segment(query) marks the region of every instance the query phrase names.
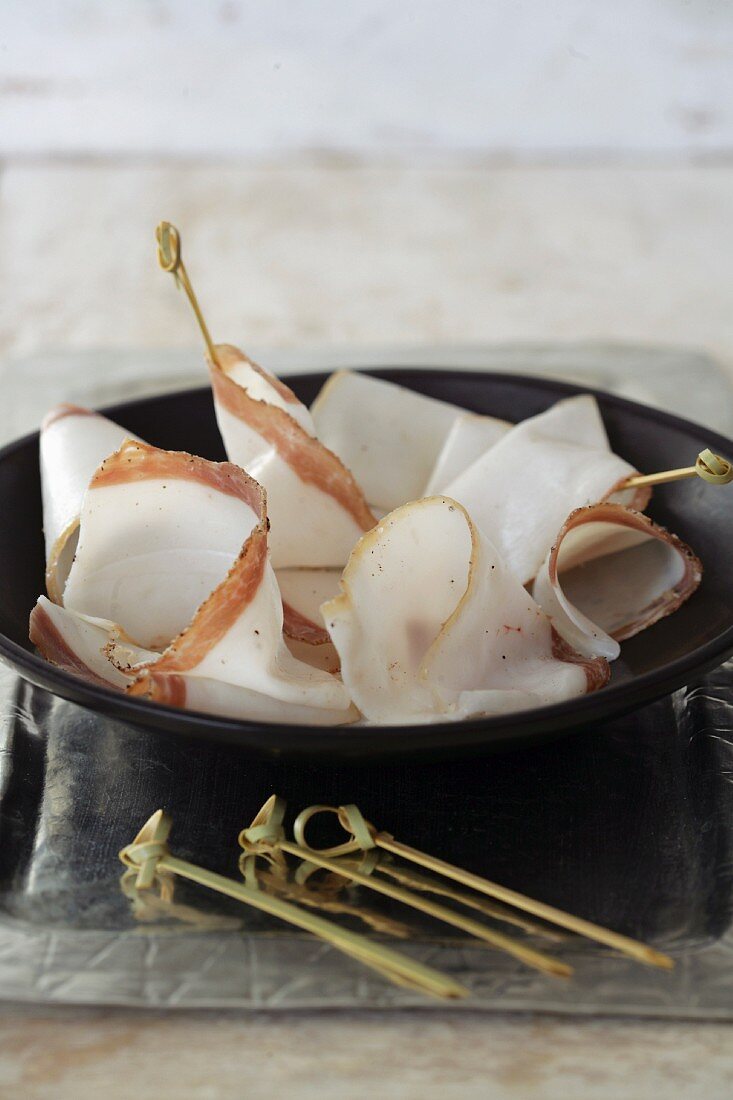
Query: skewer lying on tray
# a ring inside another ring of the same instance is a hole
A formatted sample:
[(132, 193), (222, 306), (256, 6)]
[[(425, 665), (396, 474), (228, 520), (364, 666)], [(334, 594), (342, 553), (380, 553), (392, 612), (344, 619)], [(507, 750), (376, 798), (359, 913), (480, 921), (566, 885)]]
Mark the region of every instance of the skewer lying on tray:
[(285, 806), (281, 799), (274, 795), (265, 804), (250, 826), (241, 831), (239, 841), (246, 855), (254, 856), (277, 851), (308, 860), (316, 865), (396, 901), (406, 904), (441, 922), (465, 932), (514, 957), (526, 965), (554, 977), (568, 978), (571, 974), (572, 968), (558, 960), (523, 943), (459, 913), (414, 894), (402, 887), (365, 872), (352, 864), (345, 866), (338, 860), (286, 839), (281, 824)]
[[(315, 805), (307, 808), (299, 814), (294, 823), (294, 844), (285, 839), (282, 827), (285, 805), (277, 796), (272, 796), (264, 805), (249, 828), (240, 833), (240, 842), (246, 850), (265, 850), (272, 847), (350, 877), (355, 881), (394, 897), (381, 881), (377, 886), (369, 875), (340, 868), (336, 857), (380, 848), (402, 859), (417, 864), (425, 869), (569, 931), (604, 944), (647, 965), (670, 969), (675, 965), (669, 957), (641, 943), (490, 881), (395, 840), (390, 834), (378, 830), (365, 820), (358, 807), (352, 804), (338, 807)], [(305, 833), (308, 823), (316, 816), (323, 813), (335, 815), (349, 837), (346, 842), (320, 851), (307, 844)], [(504, 946), (512, 955), (517, 952)]]
[[(312, 913), (311, 909), (320, 906), (348, 916), (361, 917), (360, 905), (318, 901), (315, 891), (303, 891), (302, 881), (313, 868), (322, 868), (352, 884), (360, 885), (442, 922), (554, 978), (569, 978), (573, 971), (568, 964), (453, 909), (426, 899), (420, 892), (431, 889), (427, 879), (398, 871), (399, 881), (417, 888), (417, 893), (380, 876), (379, 860), (372, 858), (377, 847), (483, 895), (498, 899), (519, 911), (612, 948), (643, 964), (671, 970), (674, 961), (654, 948), (496, 884), (401, 843), (367, 823), (356, 806), (310, 806), (297, 817), (295, 827), (296, 843), (287, 840), (283, 825), (286, 803), (276, 795), (270, 797), (249, 826), (240, 832), (242, 882), (236, 882), (171, 855), (167, 843), (172, 821), (163, 811), (157, 811), (142, 828), (133, 842), (120, 851), (120, 858), (129, 871), (123, 880), (125, 892), (146, 892), (162, 882), (169, 894), (171, 877), (177, 875), (257, 908), (311, 933), (395, 982), (434, 996), (453, 998), (469, 995), (462, 985), (395, 951)], [(318, 852), (305, 842), (305, 827), (319, 813), (333, 813), (350, 835), (346, 842)], [(362, 919), (375, 929), (403, 938), (410, 929), (365, 909)], [(288, 886), (287, 855), (298, 857), (307, 873)], [(450, 890), (448, 896), (460, 905), (472, 905), (472, 895)], [(272, 873), (258, 874), (256, 864), (264, 856)], [(345, 858), (359, 852), (364, 861), (361, 865)], [(504, 919), (501, 913), (489, 915)]]
[(425, 994), (451, 999), (466, 997), (469, 991), (459, 983), (420, 963), (388, 947), (370, 940), (278, 897), (272, 897), (265, 892), (173, 856), (168, 849), (167, 840), (172, 824), (171, 818), (160, 809), (146, 823), (133, 841), (120, 852), (120, 858), (125, 866), (137, 871), (136, 888), (142, 891), (152, 888), (160, 872), (176, 875), (244, 903), (307, 931), (351, 957), (377, 971), (394, 983), (418, 990)]
[[(305, 829), (312, 818), (322, 813), (335, 814), (339, 822), (349, 835), (349, 840), (327, 852), (344, 854), (378, 848), (502, 902), (583, 937), (597, 941), (645, 964), (669, 970), (675, 965), (671, 958), (639, 942), (480, 877), (398, 841), (388, 833), (377, 830), (364, 819), (358, 807), (352, 804), (338, 807), (313, 805), (299, 814), (294, 823), (294, 833), (298, 846), (298, 854), (309, 853), (308, 857), (315, 862), (326, 854), (310, 847), (306, 842)], [(267, 802), (260, 813), (267, 812)]]

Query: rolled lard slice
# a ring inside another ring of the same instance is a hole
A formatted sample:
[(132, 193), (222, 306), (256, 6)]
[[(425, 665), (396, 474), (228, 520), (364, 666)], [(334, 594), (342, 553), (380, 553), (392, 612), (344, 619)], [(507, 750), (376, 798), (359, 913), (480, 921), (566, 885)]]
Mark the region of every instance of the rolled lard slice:
[[(244, 718), (334, 724), (352, 720), (356, 714), (341, 680), (293, 658), (282, 639), (283, 611), (279, 587), (268, 559), (265, 493), (255, 481), (232, 463), (213, 463), (187, 454), (162, 451), (129, 441), (99, 466), (84, 498), (77, 554), (67, 583), (63, 637), (68, 647), (78, 652), (82, 621), (86, 647), (79, 660), (104, 679), (98, 665), (89, 659), (89, 646), (96, 644), (88, 628), (90, 619), (104, 632), (100, 651), (125, 679), (127, 692), (161, 702)], [(57, 650), (45, 646), (35, 611), (34, 641), (52, 661)]]
[(673, 612), (694, 593), (702, 579), (702, 565), (691, 549), (677, 537), (642, 514), (619, 504), (607, 502), (575, 510), (564, 523), (532, 587), (533, 597), (551, 617), (558, 632), (577, 651), (588, 657), (600, 655), (612, 661), (619, 655), (619, 642), (631, 637)]
[[(621, 483), (636, 472), (632, 466), (611, 451), (596, 400), (589, 394), (562, 400), (543, 413), (519, 423), (444, 489), (445, 494), (461, 502), (474, 522), (495, 545), (502, 558), (523, 585), (535, 578), (568, 515), (576, 508), (596, 503), (613, 495)], [(651, 494), (647, 487), (624, 491), (620, 499), (638, 509), (644, 508)]]
[[(42, 596), (31, 614), (31, 640), (50, 662), (70, 673), (97, 685), (149, 696), (160, 703), (222, 716), (257, 721), (328, 725), (340, 724), (338, 708), (314, 706), (310, 695), (303, 704), (284, 701), (256, 691), (209, 678), (150, 674), (154, 681), (154, 689), (143, 691), (134, 685), (141, 668), (157, 659), (159, 655), (132, 644), (115, 623), (86, 616), (54, 604)], [(347, 713), (349, 722), (355, 719), (356, 712), (352, 707)]]
[(551, 622), (502, 561), (499, 554), (458, 503), (442, 496), (415, 501), (392, 512), (358, 543), (343, 574), (340, 595), (323, 606), (322, 612), (340, 659), (342, 677), (356, 705), (370, 721), (385, 724), (427, 722), (511, 712), (565, 700), (602, 687), (608, 681), (609, 667), (604, 658), (582, 659), (559, 637)]
[(356, 478), (372, 508), (382, 513), (426, 495), (426, 488), (457, 418), (488, 422), (487, 432), (496, 431), (490, 426), (502, 423), (492, 418), (469, 414), (459, 406), (428, 397), (400, 385), (358, 372), (338, 371), (329, 378), (313, 404), (311, 411), (319, 439), (340, 457)]
[(284, 384), (245, 357), (239, 350), (226, 344), (216, 348), (216, 362), (209, 363), (217, 420), (229, 458), (258, 480), (267, 491), (271, 554), (274, 567), (342, 567), (358, 538), (376, 522), (354, 477), (337, 456), (315, 438), (309, 412)]
[(63, 403), (50, 411), (43, 421), (40, 432), (40, 464), (46, 563), (46, 584), (49, 597), (56, 603), (62, 603), (65, 585), (75, 552), (82, 501), (92, 475), (104, 458), (118, 449), (126, 438), (138, 439), (131, 432), (91, 410)]
[(290, 653), (283, 639), (281, 596), (273, 570), (267, 561), (265, 524), (256, 527), (226, 577), (197, 612), (189, 626), (168, 647), (157, 660), (140, 669), (128, 692), (172, 705), (259, 720), (335, 725), (353, 721), (357, 716), (343, 682), (328, 672), (299, 661)]

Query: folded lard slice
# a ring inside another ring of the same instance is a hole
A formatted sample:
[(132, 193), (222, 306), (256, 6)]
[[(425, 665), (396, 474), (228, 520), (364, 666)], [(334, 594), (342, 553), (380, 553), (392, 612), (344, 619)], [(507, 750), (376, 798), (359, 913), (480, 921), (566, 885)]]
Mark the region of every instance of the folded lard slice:
[(40, 433), (40, 463), (46, 557), (46, 583), (49, 596), (56, 603), (62, 603), (64, 589), (75, 551), (82, 500), (92, 475), (104, 458), (114, 451), (128, 438), (137, 439), (132, 433), (93, 411), (69, 404), (62, 404), (50, 411), (44, 419)]
[(268, 558), (265, 493), (254, 480), (232, 463), (213, 463), (187, 454), (161, 451), (141, 443), (127, 442), (95, 472), (84, 499), (77, 552), (66, 587), (65, 604), (51, 620), (55, 636), (48, 629), (49, 608), (40, 601), (30, 621), (33, 641), (50, 660), (72, 667), (58, 656), (68, 649), (97, 677), (123, 686), (104, 664), (106, 659), (121, 676), (127, 692), (164, 703), (238, 717), (279, 721), (339, 724), (354, 719), (355, 713), (342, 681), (293, 657), (282, 638), (283, 610), (279, 587)]
[(342, 567), (358, 538), (376, 522), (354, 477), (335, 455), (316, 439), (310, 413), (284, 384), (245, 357), (239, 350), (226, 344), (216, 347), (216, 362), (209, 363), (217, 419), (229, 458), (258, 480), (267, 491), (270, 525), (270, 549), (274, 567)]
[(439, 453), (438, 458), (422, 495), (426, 496), (440, 494), (449, 484), (504, 436), (512, 426), (509, 422), (495, 418), (465, 413), (456, 417)]
[[(466, 417), (466, 411), (458, 406), (422, 395), (405, 387), (360, 372), (340, 371), (333, 374), (323, 387), (311, 409), (319, 439), (338, 455), (355, 476), (371, 506), (383, 512), (425, 495), (428, 482), (440, 457), (442, 449), (458, 417)], [(504, 424), (491, 418), (475, 416), (474, 420), (488, 421), (489, 425)], [(499, 429), (487, 427), (488, 432)]]
[(131, 681), (131, 676), (109, 660), (110, 647), (119, 644), (125, 645), (129, 663), (134, 664), (156, 659), (159, 654), (134, 645), (117, 624), (110, 621), (72, 611), (41, 596), (31, 614), (29, 635), (32, 642), (49, 662), (85, 680), (104, 686), (111, 686), (124, 690)]
[(171, 643), (158, 659), (141, 668), (128, 691), (162, 703), (255, 720), (332, 725), (353, 721), (357, 716), (343, 682), (328, 672), (299, 661), (289, 651), (282, 636), (282, 604), (274, 572), (266, 560), (266, 527), (256, 528), (228, 575), (197, 612), (188, 628)]
[[(596, 401), (590, 394), (560, 401), (546, 411), (513, 427), (491, 448), (443, 489), (446, 494), (462, 503), (478, 527), (493, 542), (505, 562), (524, 585), (536, 576), (566, 518), (574, 509), (610, 498), (620, 484), (636, 472), (632, 466), (611, 451)], [(622, 491), (617, 499), (638, 509), (645, 507), (650, 495), (648, 488)]]
[(558, 636), (550, 621), (502, 561), (500, 556), (458, 503), (442, 496), (406, 504), (388, 515), (358, 543), (343, 574), (340, 595), (323, 606), (323, 616), (340, 658), (343, 679), (356, 705), (369, 720), (385, 724), (401, 724), (505, 713), (565, 700), (605, 685), (610, 669), (604, 658), (582, 659)]
[(580, 653), (589, 657), (600, 655), (612, 661), (618, 656), (620, 641), (631, 637), (677, 609), (698, 588), (702, 575), (701, 563), (691, 549), (677, 537), (642, 514), (619, 504), (607, 502), (575, 510), (566, 520), (533, 584), (532, 596), (552, 619), (560, 635)]

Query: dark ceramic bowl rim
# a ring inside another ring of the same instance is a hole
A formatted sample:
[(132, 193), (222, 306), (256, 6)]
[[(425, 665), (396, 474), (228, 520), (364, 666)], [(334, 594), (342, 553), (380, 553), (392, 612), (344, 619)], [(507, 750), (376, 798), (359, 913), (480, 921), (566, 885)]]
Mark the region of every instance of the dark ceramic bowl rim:
[[(359, 745), (369, 742), (368, 754), (417, 752), (439, 748), (491, 747), (493, 731), (507, 741), (513, 732), (528, 728), (528, 737), (568, 729), (629, 712), (688, 683), (733, 655), (733, 624), (712, 639), (663, 666), (637, 675), (633, 679), (569, 701), (498, 716), (428, 724), (341, 726), (311, 726), (230, 719), (192, 710), (186, 711), (138, 699), (88, 683), (52, 665), (0, 632), (0, 654), (28, 680), (80, 705), (143, 728), (172, 730), (189, 737), (217, 738), (268, 754), (321, 755), (331, 747), (341, 757), (353, 730), (355, 755), (359, 756)], [(696, 434), (702, 426), (674, 415), (600, 390), (537, 376), (490, 371), (434, 369), (409, 367), (368, 369), (363, 372), (385, 377), (449, 375), (468, 380), (483, 376), (529, 388), (539, 383), (562, 397), (588, 393), (622, 411), (642, 415), (669, 428)], [(119, 403), (100, 409), (103, 414), (123, 421), (126, 408), (168, 398), (172, 400), (203, 393), (209, 387), (196, 387)], [(733, 455), (733, 440), (703, 428), (709, 447), (725, 455)], [(32, 432), (0, 448), (0, 464), (15, 451), (38, 441), (38, 432)], [(326, 372), (310, 372), (288, 376), (293, 382)], [(291, 745), (296, 731), (304, 744), (293, 752)], [(278, 748), (278, 734), (285, 735), (289, 748)], [(309, 734), (317, 734), (318, 745), (309, 749)], [(261, 741), (250, 736), (260, 731), (265, 735)]]

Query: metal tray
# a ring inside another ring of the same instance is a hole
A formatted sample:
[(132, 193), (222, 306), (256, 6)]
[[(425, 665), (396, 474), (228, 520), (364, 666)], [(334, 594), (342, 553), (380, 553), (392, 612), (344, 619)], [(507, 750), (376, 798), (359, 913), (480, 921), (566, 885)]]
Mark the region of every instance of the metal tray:
[[(197, 927), (173, 920), (156, 924), (139, 923), (119, 887), (118, 850), (158, 805), (174, 814), (173, 850), (230, 875), (237, 875), (237, 832), (273, 790), (285, 796), (294, 810), (314, 801), (357, 801), (370, 818), (402, 839), (579, 914), (653, 942), (678, 960), (672, 974), (647, 970), (585, 942), (570, 941), (555, 950), (578, 968), (569, 985), (543, 978), (489, 949), (442, 937), (441, 929), (393, 911), (416, 927), (410, 951), (471, 985), (469, 1008), (733, 1019), (733, 661), (700, 683), (622, 719), (543, 745), (463, 763), (429, 762), (334, 768), (254, 762), (225, 746), (200, 747), (115, 724), (30, 686), (0, 665), (0, 998), (18, 1001), (172, 1007), (308, 1008), (433, 1006), (433, 1002), (392, 986), (333, 951), (234, 904), (192, 888), (179, 896), (201, 914)], [(733, 425), (733, 391), (714, 363), (701, 355), (670, 349), (584, 346), (382, 349), (350, 354), (325, 349), (262, 356), (274, 370), (420, 362), (428, 365), (520, 371), (582, 381), (671, 409), (729, 434)], [(0, 409), (0, 441), (34, 427), (47, 405), (63, 398), (96, 405), (201, 380), (198, 353), (129, 353), (42, 355), (0, 368), (6, 400)], [(361, 893), (352, 900), (382, 908)]]
[[(655, 944), (678, 960), (674, 973), (650, 971), (588, 943), (572, 940), (551, 949), (578, 968), (570, 984), (546, 979), (487, 948), (473, 946), (395, 910), (414, 930), (406, 949), (471, 986), (470, 1008), (733, 1018), (733, 661), (703, 682), (622, 719), (554, 742), (469, 762), (427, 762), (333, 768), (253, 762), (229, 746), (197, 745), (110, 722), (18, 680), (5, 669), (0, 678), (0, 997), (28, 1001), (174, 1007), (305, 1008), (430, 1006), (434, 1003), (383, 981), (343, 956), (245, 908), (192, 887), (176, 896), (200, 914), (197, 926), (171, 918), (155, 924), (137, 922), (119, 885), (118, 851), (158, 805), (174, 815), (173, 851), (236, 877), (238, 832), (272, 790), (285, 795), (293, 811), (313, 802), (358, 801), (367, 816), (400, 838), (530, 894)], [(382, 910), (382, 902), (359, 892), (350, 900)]]

